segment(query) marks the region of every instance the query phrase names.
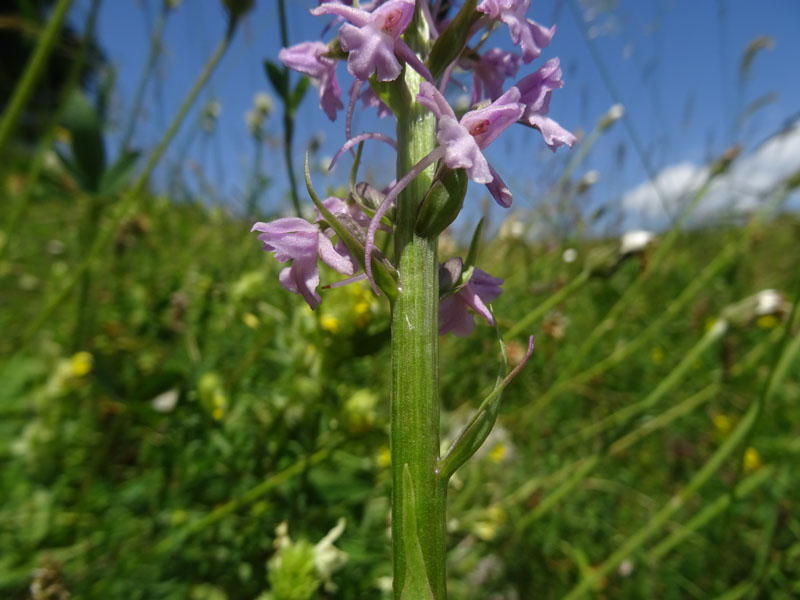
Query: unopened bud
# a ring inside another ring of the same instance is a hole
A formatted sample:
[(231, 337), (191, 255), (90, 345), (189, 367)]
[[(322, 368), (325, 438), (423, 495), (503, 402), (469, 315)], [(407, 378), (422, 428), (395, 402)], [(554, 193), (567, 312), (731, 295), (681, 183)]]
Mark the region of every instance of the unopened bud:
[(464, 169), (445, 169), (440, 172), (423, 200), (417, 220), (415, 229), (417, 234), (423, 237), (435, 237), (445, 230), (455, 219), (461, 210), (467, 190), (468, 178)]
[(741, 151), (741, 146), (736, 145), (726, 149), (718, 159), (712, 164), (710, 176), (713, 177), (717, 176), (727, 171), (731, 163), (737, 158)]
[(586, 268), (593, 277), (610, 277), (616, 270), (621, 262), (620, 257), (616, 248), (606, 246), (595, 248), (589, 251), (586, 260)]
[(201, 120), (202, 128), (208, 133), (213, 132), (220, 114), (221, 114), (221, 106), (219, 102), (215, 101), (209, 101), (203, 109)]
[(721, 316), (733, 326), (742, 327), (746, 326), (760, 317), (771, 315), (778, 317), (783, 317), (789, 312), (791, 305), (780, 293), (773, 289), (767, 289), (727, 307), (722, 311)]
[(608, 111), (600, 120), (598, 126), (600, 130), (605, 131), (610, 127), (624, 115), (624, 108), (622, 104), (616, 103)]
[(565, 263), (570, 264), (574, 262), (577, 258), (578, 254), (576, 249), (572, 248), (566, 248), (562, 254), (562, 259)]
[(623, 256), (631, 254), (635, 254), (643, 252), (652, 241), (655, 236), (652, 232), (644, 230), (635, 230), (626, 233), (621, 237), (619, 251), (620, 255)]
[(267, 117), (271, 114), (274, 106), (272, 98), (267, 92), (257, 92), (254, 97), (253, 104), (255, 110)]
[(577, 193), (582, 194), (589, 190), (599, 179), (599, 174), (595, 169), (586, 173), (579, 181), (577, 185)]
[(222, 0), (225, 7), (229, 12), (233, 18), (237, 19), (245, 15), (253, 8), (254, 0)]

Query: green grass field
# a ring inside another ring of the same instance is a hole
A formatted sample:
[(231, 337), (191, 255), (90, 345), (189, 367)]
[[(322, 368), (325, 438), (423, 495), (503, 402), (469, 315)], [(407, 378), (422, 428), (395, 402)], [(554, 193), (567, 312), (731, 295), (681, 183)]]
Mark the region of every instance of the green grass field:
[[(289, 537), (315, 543), (344, 516), (347, 528), (336, 543), (348, 559), (330, 578), (337, 589), (309, 584), (319, 598), (378, 598), (390, 568), (388, 437), (389, 319), (386, 305), (364, 283), (326, 292), (322, 308), (314, 313), (276, 283), (278, 266), (247, 232), (250, 224), (223, 213), (148, 196), (114, 233), (112, 244), (33, 337), (20, 337), (81, 258), (81, 225), (88, 217), (89, 205), (55, 187), (40, 190), (0, 267), (2, 275), (0, 468), (0, 589), (4, 598), (26, 598), (33, 577), (70, 592), (74, 598), (247, 598), (277, 584), (267, 568), (280, 522), (287, 521)], [(505, 394), (499, 425), (477, 459), (455, 475), (449, 493), (449, 585), (452, 598), (560, 598), (585, 579), (591, 596), (613, 598), (790, 598), (800, 594), (800, 481), (797, 474), (800, 387), (797, 324), (786, 339), (786, 319), (767, 315), (708, 337), (726, 307), (767, 287), (796, 294), (799, 220), (789, 213), (762, 223), (661, 235), (643, 256), (625, 261), (616, 271), (577, 282), (571, 293), (506, 340), (511, 363), (518, 361), (528, 332), (536, 335), (535, 356)], [(569, 265), (561, 259), (563, 248), (498, 237), (482, 249), (482, 267), (507, 281), (495, 308), (501, 332), (510, 330), (578, 277), (586, 263), (616, 241), (573, 244), (579, 258)], [(441, 350), (444, 438), (450, 438), (493, 385), (500, 359), (496, 333), (483, 323), (470, 338), (443, 337)], [(789, 358), (774, 389), (768, 387), (781, 355)]]

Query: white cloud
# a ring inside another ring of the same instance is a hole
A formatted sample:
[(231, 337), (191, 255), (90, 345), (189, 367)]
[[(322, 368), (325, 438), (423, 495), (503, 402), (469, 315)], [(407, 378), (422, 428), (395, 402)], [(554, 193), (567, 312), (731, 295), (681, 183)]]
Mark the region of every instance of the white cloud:
[[(775, 185), (800, 169), (800, 124), (795, 124), (784, 132), (770, 138), (750, 154), (735, 161), (728, 172), (713, 181), (707, 193), (695, 210), (690, 222), (697, 223), (707, 222), (724, 214), (735, 214), (750, 211), (757, 207)], [(677, 215), (703, 183), (708, 175), (708, 167), (684, 162), (663, 169), (656, 178), (660, 196), (651, 182), (645, 182), (628, 191), (622, 198), (622, 206), (628, 223), (636, 225), (662, 226), (667, 223), (667, 215)]]

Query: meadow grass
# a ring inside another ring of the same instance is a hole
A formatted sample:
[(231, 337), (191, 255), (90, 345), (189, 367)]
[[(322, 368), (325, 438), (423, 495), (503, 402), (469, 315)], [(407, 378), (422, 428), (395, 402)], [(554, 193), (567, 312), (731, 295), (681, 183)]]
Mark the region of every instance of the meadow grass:
[[(264, 258), (246, 220), (233, 209), (207, 206), (185, 189), (182, 203), (150, 189), (150, 178), (235, 33), (235, 17), (141, 171), (124, 152), (113, 165), (47, 165), (45, 160), (78, 79), (78, 67), (69, 78), (61, 106), (30, 157), (2, 166), (0, 224), (0, 490), (0, 596), (32, 597), (217, 599), (255, 597), (287, 600), (389, 597), (392, 475), (389, 444), (390, 322), (389, 306), (364, 283), (322, 291), (326, 301), (314, 313), (277, 283), (278, 264)], [(743, 222), (685, 227), (699, 201), (736, 156), (728, 155), (711, 165), (709, 178), (652, 246), (622, 261), (616, 239), (569, 239), (578, 261), (562, 261), (566, 244), (497, 235), (481, 246), (482, 268), (506, 280), (496, 305), (497, 331), (482, 325), (466, 340), (445, 335), (439, 342), (442, 427), (444, 449), (482, 405), (498, 423), (474, 459), (452, 475), (447, 492), (448, 585), (452, 599), (605, 598), (793, 598), (800, 594), (800, 479), (797, 474), (800, 379), (797, 254), (800, 219), (782, 205), (800, 182), (798, 174), (780, 183)], [(7, 144), (60, 23), (52, 22), (0, 126), (0, 146)], [(602, 119), (568, 163), (547, 202), (570, 203), (570, 181), (609, 123)], [(782, 291), (786, 302), (776, 314), (742, 316), (742, 300), (768, 287)], [(530, 330), (537, 334), (534, 356), (512, 385), (493, 397), (499, 364), (520, 362)], [(286, 81), (284, 142), (289, 169), (295, 101)], [(138, 90), (149, 79), (168, 12), (165, 3)], [(326, 553), (330, 572), (309, 573), (307, 557)], [(275, 563), (276, 549), (293, 548), (296, 569)], [(335, 536), (347, 562), (330, 549)], [(82, 162), (75, 134), (69, 149)], [(292, 206), (298, 211), (297, 186), (292, 182)], [(394, 486), (412, 499), (418, 489)]]

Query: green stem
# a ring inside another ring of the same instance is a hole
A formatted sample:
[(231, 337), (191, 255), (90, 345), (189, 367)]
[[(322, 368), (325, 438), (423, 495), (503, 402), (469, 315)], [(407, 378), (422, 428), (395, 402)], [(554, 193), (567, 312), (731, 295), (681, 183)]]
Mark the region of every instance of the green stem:
[(565, 596), (565, 600), (573, 600), (583, 597), (588, 593), (623, 560), (636, 552), (663, 527), (712, 476), (747, 438), (760, 416), (766, 403), (784, 380), (791, 364), (800, 352), (800, 336), (788, 342), (789, 335), (796, 312), (796, 306), (793, 306), (793, 312), (789, 318), (784, 332), (783, 343), (779, 359), (773, 366), (763, 393), (753, 402), (729, 436), (682, 490), (677, 493), (652, 517), (650, 521), (631, 536), (604, 561), (585, 577)]
[(775, 473), (775, 468), (768, 466), (757, 471), (739, 483), (734, 490), (733, 498), (728, 492), (720, 496), (714, 501), (706, 505), (703, 509), (657, 544), (647, 555), (648, 564), (654, 565), (660, 561), (670, 552), (695, 532), (706, 525), (725, 510), (731, 503), (733, 499), (742, 499), (757, 489), (773, 477)]
[[(302, 212), (293, 162), (292, 149), (294, 130), (294, 110), (291, 106), (291, 87), (288, 83), (290, 70), (284, 65), (284, 73), (286, 80), (285, 93), (283, 98), (284, 110), (283, 120), (284, 130), (284, 141), (283, 148), (290, 188), (292, 203), (297, 216), (302, 216)], [(289, 47), (285, 4), (285, 0), (278, 0), (278, 7), (281, 42), (283, 48)]]
[(23, 108), (34, 91), (37, 82), (58, 39), (58, 35), (73, 0), (59, 0), (59, 1), (49, 18), (32, 56), (27, 64), (26, 68), (0, 121), (0, 155), (4, 155), (4, 147), (9, 140)]
[[(400, 600), (407, 566), (405, 534), (403, 530), (403, 468), (408, 465), (414, 492), (417, 532), (429, 584), (435, 600), (444, 600), (446, 595), (445, 554), (445, 521), (446, 483), (436, 473), (439, 456), (438, 342), (438, 275), (437, 238), (421, 238), (414, 233), (418, 206), (431, 184), (433, 172), (433, 166), (416, 178), (399, 196), (395, 229), (397, 265), (400, 277), (399, 292), (392, 308), (392, 360), (391, 445), (393, 480), (392, 525), (394, 579), (394, 598)], [(398, 117), (397, 132), (398, 146), (397, 175), (398, 179), (435, 147), (435, 120), (428, 110), (413, 101), (410, 108)], [(406, 81), (412, 97), (416, 97), (420, 77), (406, 68)]]
[[(19, 223), (32, 196), (42, 171), (45, 165), (45, 160), (56, 136), (58, 129), (58, 124), (61, 120), (71, 94), (78, 82), (80, 75), (86, 62), (90, 44), (93, 39), (100, 4), (100, 0), (93, 0), (87, 17), (85, 30), (77, 57), (70, 68), (60, 95), (59, 107), (48, 120), (44, 129), (44, 133), (38, 143), (25, 178), (25, 186), (17, 201), (13, 205), (5, 225), (6, 231), (9, 236), (18, 232)], [(7, 239), (5, 245), (0, 245), (0, 260), (4, 257), (11, 245), (11, 240)]]
[(218, 522), (226, 516), (262, 498), (265, 494), (289, 480), (305, 472), (310, 468), (323, 462), (329, 458), (333, 451), (333, 446), (318, 451), (304, 458), (283, 470), (274, 474), (242, 495), (223, 504), (204, 516), (189, 524), (176, 533), (164, 539), (155, 546), (156, 555), (172, 550), (195, 534)]
[[(533, 524), (547, 514), (549, 510), (558, 506), (558, 502), (590, 475), (600, 458), (618, 456), (643, 439), (658, 430), (663, 430), (676, 420), (690, 412), (716, 395), (722, 388), (721, 382), (716, 381), (709, 384), (700, 391), (655, 417), (646, 421), (637, 428), (610, 444), (606, 450), (596, 452), (586, 457), (576, 460), (562, 468), (574, 473), (566, 480), (559, 476), (560, 482), (547, 497), (542, 500), (535, 510), (521, 518), (517, 523), (517, 530), (523, 534)], [(623, 422), (652, 406), (663, 394), (668, 392), (681, 378), (674, 373), (681, 370), (684, 363), (692, 364), (704, 349), (722, 334), (708, 334), (697, 343), (690, 353), (694, 358), (689, 361), (684, 361), (666, 378), (672, 383), (667, 388), (659, 386), (660, 391), (657, 397), (649, 396), (644, 400), (633, 405), (633, 412), (622, 415), (624, 409), (599, 422), (603, 424)], [(756, 364), (767, 350), (778, 340), (773, 334), (754, 348), (739, 362), (731, 368), (731, 375), (735, 377)], [(567, 442), (576, 437), (588, 437), (588, 430), (579, 430), (572, 438), (567, 438)], [(519, 498), (527, 498), (533, 492), (532, 488)], [(563, 452), (564, 446), (556, 446), (556, 454)], [(590, 431), (593, 435), (602, 431), (605, 427)], [(519, 493), (512, 493), (509, 497), (516, 497)]]
[(589, 270), (584, 270), (563, 287), (548, 298), (516, 323), (506, 334), (506, 339), (511, 339), (523, 332), (528, 331), (530, 326), (549, 311), (582, 287), (585, 283), (589, 281), (591, 274)]
[(64, 285), (56, 293), (52, 295), (43, 309), (24, 331), (18, 346), (20, 349), (29, 342), (42, 325), (61, 304), (65, 298), (80, 280), (83, 274), (100, 254), (111, 239), (122, 221), (136, 205), (139, 198), (144, 191), (150, 176), (177, 132), (200, 92), (205, 85), (229, 46), (236, 28), (236, 20), (232, 17), (224, 37), (204, 67), (179, 109), (170, 126), (151, 155), (144, 169), (134, 184), (118, 204), (105, 227), (99, 232), (86, 255), (79, 265), (70, 272)]
[(582, 441), (590, 439), (609, 428), (627, 423), (634, 417), (646, 411), (656, 405), (662, 397), (673, 389), (684, 377), (690, 368), (692, 368), (709, 347), (724, 335), (728, 327), (727, 321), (720, 319), (684, 356), (680, 363), (642, 400), (624, 407), (606, 417), (594, 422), (578, 431), (574, 438)]
[[(532, 414), (536, 414), (547, 406), (561, 392), (575, 385), (589, 381), (620, 363), (639, 349), (685, 308), (689, 301), (702, 291), (713, 277), (729, 266), (746, 247), (768, 215), (775, 209), (783, 204), (791, 189), (787, 183), (780, 186), (773, 197), (768, 203), (734, 240), (730, 241), (717, 255), (666, 308), (656, 319), (651, 320), (650, 324), (630, 342), (617, 348), (613, 352), (582, 371), (575, 373), (575, 368), (566, 368), (562, 374), (534, 404), (525, 408)], [(615, 325), (619, 317), (638, 293), (645, 278), (641, 276), (615, 304), (601, 323), (597, 325), (576, 353), (572, 365), (579, 366), (581, 360), (601, 337)], [(658, 251), (651, 261), (649, 272), (655, 272), (655, 266), (665, 255), (662, 250), (671, 248), (675, 240), (672, 230), (661, 243)], [(699, 190), (691, 203), (694, 204), (703, 190)]]
[(162, 0), (161, 10), (153, 32), (146, 62), (138, 83), (128, 121), (121, 145), (121, 152), (123, 153), (129, 149), (130, 144), (142, 105), (145, 93), (150, 76), (154, 69), (161, 49), (161, 42), (166, 21), (169, 10), (169, 2), (166, 0)]

